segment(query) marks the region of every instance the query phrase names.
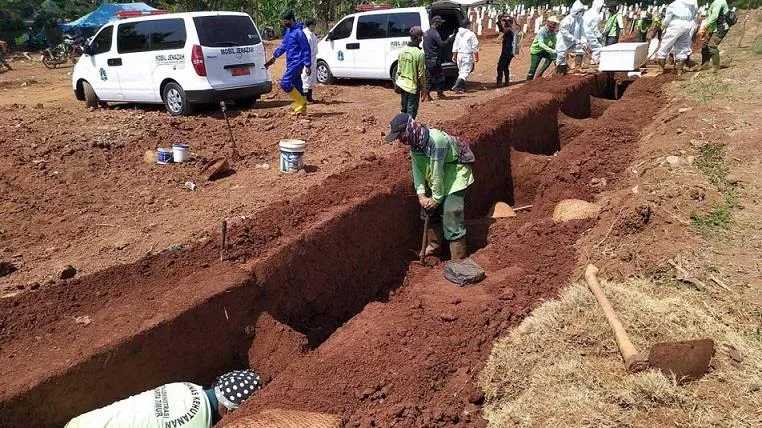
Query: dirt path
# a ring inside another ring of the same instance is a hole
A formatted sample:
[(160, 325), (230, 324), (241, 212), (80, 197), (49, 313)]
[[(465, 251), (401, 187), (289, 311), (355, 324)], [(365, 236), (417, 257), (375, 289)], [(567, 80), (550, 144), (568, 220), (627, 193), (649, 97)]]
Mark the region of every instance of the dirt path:
[[(188, 118), (171, 118), (159, 107), (123, 105), (90, 112), (74, 99), (70, 86), (70, 68), (47, 70), (37, 63), (16, 65), (14, 71), (0, 74), (0, 140), (5, 154), (0, 160), (0, 198), (3, 223), (0, 227), (0, 261), (11, 261), (19, 270), (0, 279), (0, 295), (10, 295), (56, 282), (60, 270), (67, 265), (76, 266), (80, 276), (132, 261), (170, 247), (204, 241), (217, 232), (220, 220), (268, 215), (265, 207), (273, 201), (289, 199), (333, 174), (389, 153), (392, 148), (381, 143), (381, 135), (399, 102), (397, 96), (382, 83), (344, 82), (317, 89), (316, 97), (322, 102), (312, 107), (309, 119), (293, 120), (288, 114), (288, 99), (277, 91), (248, 111), (233, 111), (231, 121), (237, 144), (245, 159), (234, 165), (235, 175), (216, 182), (203, 182), (198, 172), (204, 160), (229, 153), (228, 132), (220, 113), (208, 109)], [(494, 90), (489, 83), (473, 83), (474, 91), (447, 101), (423, 105), (419, 119), (433, 126), (466, 112), (474, 104), (492, 99), (511, 89)], [(292, 176), (278, 174), (277, 142), (282, 138), (301, 138), (309, 142), (305, 173)], [(189, 143), (196, 162), (183, 165), (163, 166), (143, 163), (143, 152), (179, 142)], [(491, 82), (500, 47), (494, 39), (484, 42), (482, 65), (477, 65), (474, 82)], [(514, 60), (514, 80), (526, 73), (527, 57)], [(183, 187), (187, 180), (196, 180), (199, 189), (192, 193)], [(282, 60), (272, 70), (277, 78), (282, 70)]]

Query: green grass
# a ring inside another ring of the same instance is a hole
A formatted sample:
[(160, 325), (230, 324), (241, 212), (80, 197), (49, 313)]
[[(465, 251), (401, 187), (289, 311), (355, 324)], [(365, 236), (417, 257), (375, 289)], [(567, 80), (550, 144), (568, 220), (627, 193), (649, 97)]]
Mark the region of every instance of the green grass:
[(758, 55), (762, 55), (762, 36), (757, 36), (751, 44), (749, 48), (749, 50), (753, 53)]
[(694, 82), (691, 82), (686, 88), (687, 95), (691, 98), (701, 103), (705, 103), (714, 99), (719, 95), (728, 93), (731, 87), (727, 83), (719, 82), (713, 79), (708, 80), (698, 79)]
[(713, 204), (708, 212), (700, 213), (694, 213), (691, 217), (692, 224), (699, 233), (708, 234), (722, 230), (727, 230), (733, 225), (733, 216), (732, 209), (738, 205), (738, 195), (736, 189), (728, 182), (727, 177), (729, 171), (727, 151), (723, 145), (716, 143), (707, 143), (699, 148), (699, 152), (696, 163), (697, 167), (706, 175), (711, 184), (715, 186), (723, 195), (723, 202)]

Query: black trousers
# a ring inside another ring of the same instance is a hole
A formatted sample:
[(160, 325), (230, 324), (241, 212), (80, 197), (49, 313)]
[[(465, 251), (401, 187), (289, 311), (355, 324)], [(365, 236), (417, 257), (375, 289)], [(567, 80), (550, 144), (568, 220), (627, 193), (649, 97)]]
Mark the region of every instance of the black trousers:
[(505, 77), (505, 83), (510, 83), (510, 73), (509, 69), (513, 56), (511, 53), (503, 51), (500, 56), (497, 65), (497, 83), (501, 83), (503, 80), (503, 74)]
[(435, 90), (439, 93), (443, 92), (445, 89), (445, 78), (440, 59), (425, 59), (426, 82), (427, 86), (427, 91), (431, 93)]

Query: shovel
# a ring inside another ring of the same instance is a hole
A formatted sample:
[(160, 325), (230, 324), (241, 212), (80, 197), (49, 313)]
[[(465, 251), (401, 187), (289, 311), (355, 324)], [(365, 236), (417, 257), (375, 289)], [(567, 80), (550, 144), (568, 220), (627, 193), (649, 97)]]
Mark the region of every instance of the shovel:
[(614, 333), (617, 344), (625, 364), (626, 372), (637, 372), (645, 370), (650, 367), (658, 369), (668, 376), (674, 376), (679, 383), (683, 383), (701, 378), (706, 372), (714, 352), (714, 343), (712, 339), (699, 339), (682, 341), (662, 342), (655, 344), (647, 355), (637, 352), (613, 308), (600, 287), (597, 278), (598, 268), (589, 263), (585, 271), (585, 280), (599, 303)]
[(421, 265), (425, 266), (425, 252), (428, 245), (428, 232), (430, 220), (430, 215), (427, 211), (423, 210), (424, 219), (424, 223), (422, 239), (422, 244), (421, 249), (419, 255), (419, 261)]

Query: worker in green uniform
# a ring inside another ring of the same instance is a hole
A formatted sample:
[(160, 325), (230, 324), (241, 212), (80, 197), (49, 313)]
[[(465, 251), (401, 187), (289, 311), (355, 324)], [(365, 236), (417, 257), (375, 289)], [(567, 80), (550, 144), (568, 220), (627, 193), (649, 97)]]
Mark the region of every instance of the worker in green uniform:
[(704, 38), (702, 46), (702, 62), (701, 67), (704, 68), (708, 66), (710, 59), (712, 64), (712, 70), (716, 73), (720, 68), (720, 60), (719, 45), (729, 30), (729, 25), (726, 21), (726, 16), (728, 12), (728, 6), (726, 0), (714, 0), (710, 5), (707, 25), (708, 33)]
[(538, 31), (530, 47), (530, 66), (526, 80), (533, 80), (540, 62), (544, 60), (544, 64), (540, 69), (538, 76), (542, 76), (552, 62), (556, 60), (557, 55), (555, 49), (557, 33), (559, 21), (555, 16), (551, 16), (548, 20), (547, 24)]
[(619, 39), (620, 33), (624, 26), (622, 15), (618, 11), (618, 4), (611, 4), (608, 8), (610, 15), (604, 27), (603, 34), (605, 41), (605, 46), (607, 46), (618, 43)]
[(186, 382), (170, 383), (89, 412), (72, 419), (64, 428), (161, 428), (172, 427), (195, 428), (210, 428), (220, 420), (222, 416), (236, 409), (263, 386), (260, 377), (253, 371), (248, 369), (229, 372), (217, 378), (212, 388), (206, 390), (198, 385)]
[(397, 89), (401, 96), (401, 112), (409, 114), (414, 119), (417, 115), (419, 105), (421, 100), (425, 100), (428, 96), (426, 84), (425, 65), (425, 57), (424, 52), (420, 47), (424, 33), (421, 27), (415, 26), (409, 30), (410, 41), (400, 52), (398, 56), (397, 67), (397, 75), (395, 81)]
[(641, 17), (638, 21), (636, 27), (637, 32), (636, 37), (638, 42), (646, 42), (648, 32), (653, 22), (653, 18), (651, 12), (647, 12), (643, 11)]
[(467, 188), (474, 182), (471, 166), (475, 159), (468, 143), (439, 130), (420, 125), (409, 114), (399, 113), (390, 121), (390, 133), (385, 138), (386, 143), (397, 141), (410, 147), (411, 154), (413, 182), (421, 207), (430, 219), (427, 234), (429, 243), (425, 251), (425, 255), (436, 255), (441, 249), (443, 239), (449, 241), (449, 247), (452, 260), (461, 260), (467, 256), (465, 236), (464, 200)]

